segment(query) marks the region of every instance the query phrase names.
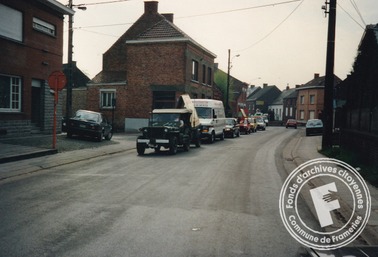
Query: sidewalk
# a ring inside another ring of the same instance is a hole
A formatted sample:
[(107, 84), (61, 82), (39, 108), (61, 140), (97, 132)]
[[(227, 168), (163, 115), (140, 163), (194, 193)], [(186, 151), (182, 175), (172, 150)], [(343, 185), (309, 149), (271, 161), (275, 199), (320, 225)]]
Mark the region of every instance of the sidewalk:
[(64, 135), (58, 138), (57, 149), (50, 149), (46, 148), (46, 141), (49, 145), (51, 142), (50, 136), (32, 136), (21, 139), (12, 139), (0, 140), (0, 181), (6, 179), (16, 177), (25, 174), (30, 174), (42, 170), (65, 164), (73, 163), (98, 157), (122, 152), (130, 150), (134, 150), (137, 134), (133, 134), (119, 133), (114, 135), (111, 141), (95, 142), (91, 140), (75, 139), (66, 139)]
[[(321, 149), (321, 141), (322, 137), (318, 136), (308, 137), (301, 137), (299, 133), (288, 143), (283, 152), (284, 164), (287, 173), (289, 174), (298, 166), (308, 161), (318, 158), (327, 158), (318, 152), (318, 149)], [(370, 245), (378, 245), (378, 189), (371, 185), (367, 182), (371, 197), (371, 212), (369, 220), (363, 232), (361, 233), (360, 237)], [(339, 199), (341, 207), (339, 211), (343, 218), (349, 217), (352, 212), (352, 208), (345, 203), (342, 199)], [(316, 216), (313, 204), (309, 204), (310, 199), (305, 199), (312, 213)], [(324, 185), (321, 179), (317, 178), (320, 185)]]

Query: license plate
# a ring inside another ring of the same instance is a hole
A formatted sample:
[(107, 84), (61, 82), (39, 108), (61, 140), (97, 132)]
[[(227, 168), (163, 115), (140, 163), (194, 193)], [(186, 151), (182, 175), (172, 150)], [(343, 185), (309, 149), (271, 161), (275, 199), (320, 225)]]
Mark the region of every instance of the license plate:
[(86, 128), (86, 125), (80, 124), (79, 127), (82, 128)]

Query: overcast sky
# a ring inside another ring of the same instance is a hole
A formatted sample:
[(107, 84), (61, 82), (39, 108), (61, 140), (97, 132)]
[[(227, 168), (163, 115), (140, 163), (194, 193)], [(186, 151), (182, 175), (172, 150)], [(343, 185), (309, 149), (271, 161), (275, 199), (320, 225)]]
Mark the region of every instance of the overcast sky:
[[(293, 88), (296, 84), (303, 84), (311, 80), (315, 73), (325, 76), (325, 68), (328, 22), (321, 7), (325, 3), (321, 0), (159, 0), (159, 13), (174, 13), (174, 23), (187, 34), (206, 48), (217, 55), (215, 62), (219, 64), (220, 69), (227, 71), (228, 49), (231, 49), (232, 68), (231, 75), (244, 82), (259, 86), (265, 83), (284, 89), (288, 85)], [(75, 8), (74, 27), (74, 51), (73, 60), (77, 62), (78, 67), (92, 79), (102, 69), (102, 54), (144, 13), (144, 0), (133, 0), (118, 2), (120, 0), (72, 0), (75, 5), (86, 4), (87, 10), (83, 11)], [(365, 26), (378, 23), (378, 0), (337, 0), (336, 48), (335, 59), (335, 74), (342, 79), (350, 73)], [(64, 63), (67, 59), (67, 36), (65, 36)], [(68, 18), (65, 18), (65, 34), (67, 35)], [(64, 4), (68, 4), (68, 0), (58, 0)]]

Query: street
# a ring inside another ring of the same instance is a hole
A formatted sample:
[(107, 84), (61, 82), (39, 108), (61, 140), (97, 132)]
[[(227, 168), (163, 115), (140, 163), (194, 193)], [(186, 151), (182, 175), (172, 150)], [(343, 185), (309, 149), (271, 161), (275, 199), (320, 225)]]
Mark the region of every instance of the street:
[[(159, 154), (147, 149), (145, 156), (138, 156), (135, 149), (120, 153), (60, 166), (13, 179), (0, 182), (0, 256), (7, 256), (276, 256), (295, 256), (300, 246), (288, 233), (281, 221), (278, 205), (279, 195), (283, 181), (287, 175), (282, 163), (282, 149), (290, 138), (304, 131), (300, 128), (296, 130), (269, 126), (266, 130), (232, 139), (218, 140), (213, 144), (202, 144), (201, 148), (192, 147), (189, 152), (179, 151), (174, 157), (163, 151)], [(315, 219), (305, 205), (301, 207), (309, 213), (304, 218), (310, 222)]]

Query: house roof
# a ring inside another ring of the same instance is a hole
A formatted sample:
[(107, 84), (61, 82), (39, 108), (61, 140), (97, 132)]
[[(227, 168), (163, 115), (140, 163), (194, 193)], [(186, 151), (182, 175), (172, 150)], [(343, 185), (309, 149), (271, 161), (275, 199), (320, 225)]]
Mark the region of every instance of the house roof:
[(201, 45), (193, 39), (171, 22), (163, 15), (157, 14), (163, 18), (152, 25), (132, 39), (126, 39), (127, 44), (149, 43), (174, 42), (189, 42), (203, 50), (215, 58), (216, 55)]
[(39, 2), (51, 8), (56, 11), (57, 11), (62, 14), (67, 15), (74, 15), (75, 11), (68, 7), (55, 0), (36, 0)]
[(92, 81), (88, 83), (88, 85), (93, 84), (126, 84), (126, 73), (123, 71), (102, 71), (96, 75), (92, 80)]
[[(318, 74), (315, 74), (314, 79), (311, 80), (305, 84), (302, 85), (297, 88), (297, 90), (302, 90), (312, 88), (317, 88), (319, 87), (324, 88), (325, 84), (325, 76), (318, 76)], [(341, 82), (341, 79), (334, 75), (334, 86)]]
[(261, 89), (256, 92), (257, 93), (252, 93), (247, 99), (247, 101), (255, 101), (259, 99), (270, 92), (271, 91), (276, 90), (281, 91), (274, 85), (270, 86), (265, 86)]
[(281, 94), (275, 99), (271, 105), (282, 105), (283, 103), (283, 99), (290, 95), (294, 92), (296, 92), (295, 88), (291, 89), (287, 89), (281, 92)]

